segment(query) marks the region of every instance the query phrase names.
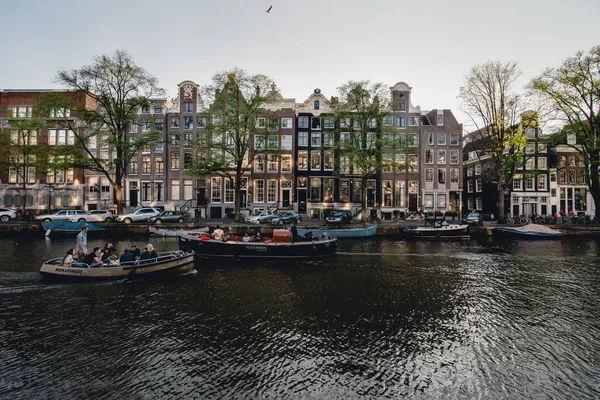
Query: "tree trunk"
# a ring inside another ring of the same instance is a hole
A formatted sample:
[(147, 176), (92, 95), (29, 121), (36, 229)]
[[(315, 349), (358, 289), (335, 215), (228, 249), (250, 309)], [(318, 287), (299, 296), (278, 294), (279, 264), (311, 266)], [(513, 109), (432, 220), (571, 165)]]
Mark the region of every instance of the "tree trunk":
[(21, 218), (24, 219), (26, 214), (26, 209), (27, 191), (27, 187), (25, 182), (25, 178), (24, 176), (23, 183), (23, 198), (21, 208)]
[(117, 204), (117, 214), (122, 214), (123, 212), (123, 189), (121, 185), (119, 184), (115, 184), (114, 186), (115, 196), (115, 200)]
[(502, 184), (501, 179), (499, 179), (497, 185), (498, 197), (497, 202), (498, 200), (498, 217), (503, 217), (505, 216), (504, 205), (504, 189)]
[(240, 222), (241, 199), (241, 174), (238, 172), (236, 175), (234, 190), (234, 202), (235, 212), (234, 221), (236, 222)]
[(367, 177), (363, 176), (361, 180), (362, 182), (361, 193), (362, 191), (361, 200), (361, 219), (363, 222), (366, 221), (367, 217)]
[(591, 162), (590, 169), (590, 192), (594, 201), (595, 205), (595, 216), (597, 220), (600, 220), (600, 178), (598, 174), (599, 172), (599, 168), (597, 162)]

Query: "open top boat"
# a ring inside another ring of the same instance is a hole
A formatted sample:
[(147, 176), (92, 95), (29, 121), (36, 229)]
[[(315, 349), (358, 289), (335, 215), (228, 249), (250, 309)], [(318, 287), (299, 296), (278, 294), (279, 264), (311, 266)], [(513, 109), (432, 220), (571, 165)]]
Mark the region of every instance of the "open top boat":
[(44, 278), (49, 280), (70, 281), (87, 281), (117, 279), (136, 279), (144, 277), (174, 275), (192, 271), (194, 268), (194, 252), (172, 251), (172, 252), (160, 253), (157, 258), (120, 263), (118, 261), (114, 262), (106, 263), (99, 267), (91, 267), (87, 264), (83, 263), (74, 263), (70, 265), (63, 265), (63, 258), (52, 259), (44, 262), (39, 272)]
[[(375, 235), (377, 231), (378, 225), (371, 225), (366, 227), (354, 228), (343, 228), (335, 229), (337, 228), (323, 229), (310, 229), (314, 236), (318, 237), (324, 232), (326, 232), (328, 236), (332, 237), (341, 238), (355, 238), (370, 237)], [(301, 238), (306, 232), (306, 229), (302, 228), (297, 228), (298, 234)]]
[(496, 228), (492, 231), (492, 236), (503, 239), (525, 239), (530, 240), (557, 239), (563, 237), (562, 233), (545, 226), (536, 224), (529, 224), (516, 228), (502, 227)]
[(272, 238), (264, 238), (259, 241), (244, 241), (241, 236), (235, 236), (226, 241), (213, 239), (207, 234), (195, 234), (179, 233), (179, 249), (188, 252), (194, 251), (198, 257), (216, 258), (253, 259), (311, 259), (335, 255), (338, 238), (330, 238), (326, 240), (317, 240), (292, 242), (290, 230), (280, 229), (274, 229)]
[(210, 229), (207, 227), (189, 230), (175, 229), (159, 228), (155, 228), (149, 225), (149, 231), (151, 235), (166, 237), (178, 237), (179, 232), (190, 233), (188, 234), (197, 233), (207, 233)]
[(424, 225), (419, 227), (412, 227), (404, 230), (404, 232), (409, 238), (418, 239), (431, 239), (435, 240), (448, 239), (466, 239), (470, 238), (469, 231), (469, 224), (464, 224), (456, 225), (450, 224), (443, 218), (424, 218)]

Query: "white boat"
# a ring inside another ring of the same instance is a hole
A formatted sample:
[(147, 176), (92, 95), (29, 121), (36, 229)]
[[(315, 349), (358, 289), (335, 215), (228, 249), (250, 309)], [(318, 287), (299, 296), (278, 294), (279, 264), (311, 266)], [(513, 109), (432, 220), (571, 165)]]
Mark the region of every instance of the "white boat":
[(423, 226), (407, 228), (404, 232), (409, 238), (418, 239), (469, 239), (469, 225), (467, 224), (454, 225), (450, 224), (444, 219), (426, 218)]
[[(378, 225), (371, 225), (366, 227), (354, 228), (336, 228), (326, 229), (322, 228), (316, 229), (311, 229), (313, 236), (318, 238), (323, 232), (326, 232), (328, 236), (332, 237), (343, 238), (359, 238), (375, 236), (376, 234)], [(302, 228), (297, 228), (298, 234), (301, 237), (303, 237), (307, 230)]]
[(173, 252), (160, 253), (157, 258), (139, 261), (135, 261), (120, 263), (103, 264), (102, 266), (91, 268), (88, 264), (82, 263), (74, 263), (69, 266), (63, 265), (63, 257), (45, 261), (39, 271), (44, 278), (49, 280), (70, 281), (88, 281), (117, 279), (135, 279), (145, 277), (169, 275), (176, 275), (194, 270), (194, 252), (172, 251)]
[(151, 235), (166, 237), (177, 237), (180, 233), (184, 233), (188, 234), (193, 233), (205, 233), (209, 232), (209, 228), (207, 227), (189, 230), (176, 229), (156, 228), (149, 226), (149, 230)]

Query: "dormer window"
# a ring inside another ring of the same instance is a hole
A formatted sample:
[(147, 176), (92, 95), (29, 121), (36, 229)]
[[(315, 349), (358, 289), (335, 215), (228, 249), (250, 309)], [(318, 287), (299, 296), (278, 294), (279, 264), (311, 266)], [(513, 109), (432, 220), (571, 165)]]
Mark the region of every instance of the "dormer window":
[(319, 100), (315, 100), (314, 103), (314, 110), (319, 110), (320, 108), (320, 102)]

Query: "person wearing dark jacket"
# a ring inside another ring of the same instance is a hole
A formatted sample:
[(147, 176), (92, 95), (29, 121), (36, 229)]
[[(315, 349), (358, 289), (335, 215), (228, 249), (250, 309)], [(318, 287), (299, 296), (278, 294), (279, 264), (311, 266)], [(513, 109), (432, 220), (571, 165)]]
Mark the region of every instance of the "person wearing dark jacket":
[(140, 248), (139, 250), (136, 245), (132, 245), (131, 248), (131, 252), (133, 255), (134, 259), (139, 259), (141, 254)]
[(294, 223), (291, 223), (291, 227), (290, 229), (292, 238), (292, 242), (294, 242), (298, 241), (299, 237), (298, 236), (298, 232), (297, 228)]
[(121, 264), (126, 262), (130, 262), (135, 261), (135, 257), (132, 252), (128, 249), (125, 249), (124, 253), (121, 255), (120, 260), (119, 260)]
[(159, 258), (157, 253), (154, 249), (152, 244), (147, 244), (143, 252), (140, 257), (140, 260), (146, 260)]

